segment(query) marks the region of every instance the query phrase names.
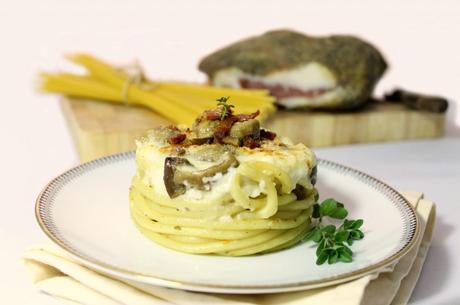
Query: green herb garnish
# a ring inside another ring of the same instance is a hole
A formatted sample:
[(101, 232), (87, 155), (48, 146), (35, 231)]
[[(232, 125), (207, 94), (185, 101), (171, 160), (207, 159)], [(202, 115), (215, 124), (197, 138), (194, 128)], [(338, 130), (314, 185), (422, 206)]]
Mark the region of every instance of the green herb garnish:
[(220, 118), (220, 120), (224, 120), (227, 116), (231, 114), (231, 108), (233, 108), (236, 106), (227, 103), (230, 97), (228, 96), (226, 97), (221, 97), (216, 100), (218, 102), (217, 105), (222, 107), (222, 112)]
[[(313, 207), (312, 220), (315, 224), (313, 228), (303, 237), (303, 241), (313, 240), (317, 245), (316, 256), (317, 256), (316, 265), (322, 265), (327, 261), (329, 265), (338, 262), (352, 262), (353, 253), (349, 246), (355, 241), (363, 238), (364, 234), (360, 229), (363, 224), (363, 219), (353, 220), (346, 220), (348, 213), (343, 204), (333, 199), (327, 199), (319, 204), (317, 202)], [(337, 228), (334, 224), (322, 225), (322, 221), (324, 217), (329, 217), (335, 219), (345, 219), (343, 223)]]

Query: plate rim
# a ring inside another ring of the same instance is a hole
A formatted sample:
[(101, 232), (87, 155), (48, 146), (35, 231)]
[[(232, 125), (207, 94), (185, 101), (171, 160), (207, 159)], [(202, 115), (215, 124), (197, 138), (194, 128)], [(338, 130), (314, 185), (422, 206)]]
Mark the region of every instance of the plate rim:
[(69, 181), (73, 178), (82, 174), (86, 171), (119, 161), (123, 161), (135, 157), (135, 151), (128, 151), (95, 159), (72, 167), (56, 176), (45, 185), (37, 197), (35, 204), (35, 217), (41, 229), (49, 239), (79, 262), (102, 273), (137, 282), (151, 284), (171, 288), (195, 291), (200, 292), (248, 294), (253, 293), (272, 293), (305, 290), (329, 286), (350, 281), (379, 270), (396, 262), (412, 249), (419, 237), (420, 225), (419, 217), (415, 209), (402, 194), (381, 180), (354, 168), (332, 161), (320, 158), (317, 159), (318, 163), (330, 167), (339, 168), (343, 172), (352, 172), (363, 180), (371, 182), (383, 188), (378, 190), (387, 196), (390, 194), (398, 199), (409, 211), (408, 239), (402, 247), (390, 256), (374, 264), (345, 273), (322, 279), (283, 284), (261, 285), (230, 285), (214, 284), (184, 281), (139, 273), (114, 266), (89, 257), (67, 245), (51, 231), (44, 218), (49, 218), (48, 222), (52, 223), (52, 219), (42, 212), (45, 205), (50, 204), (49, 193), (54, 194)]

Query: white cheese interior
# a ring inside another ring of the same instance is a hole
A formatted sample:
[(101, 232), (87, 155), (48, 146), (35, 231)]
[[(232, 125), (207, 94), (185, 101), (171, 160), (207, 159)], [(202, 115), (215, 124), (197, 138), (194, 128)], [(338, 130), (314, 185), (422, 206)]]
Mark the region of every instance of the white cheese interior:
[(273, 85), (280, 84), (300, 89), (306, 91), (317, 89), (332, 89), (337, 85), (336, 80), (332, 72), (324, 66), (316, 62), (312, 62), (297, 68), (279, 71), (274, 72), (264, 76), (251, 75), (244, 72), (237, 68), (230, 68), (219, 71), (214, 75), (213, 84), (217, 86), (240, 88), (239, 79), (243, 78), (248, 80), (257, 81), (269, 85)]
[(342, 87), (338, 85), (336, 79), (331, 71), (320, 63), (312, 62), (297, 68), (274, 72), (270, 74), (263, 76), (252, 75), (244, 72), (237, 68), (231, 68), (222, 70), (217, 72), (212, 80), (213, 85), (223, 87), (241, 88), (240, 79), (247, 79), (253, 81), (259, 82), (266, 85), (282, 85), (288, 87), (292, 87), (304, 91), (319, 90), (328, 90), (320, 95), (310, 97), (306, 96), (279, 98), (278, 103), (288, 108), (295, 108), (305, 106), (324, 106), (330, 104), (331, 101), (338, 100), (345, 93)]
[(310, 107), (319, 106), (325, 106), (333, 104), (333, 102), (340, 99), (345, 93), (344, 89), (340, 85), (338, 87), (319, 95), (312, 97), (301, 97), (303, 96), (295, 97), (289, 97), (283, 98), (278, 100), (278, 103), (288, 108), (296, 108), (304, 106), (312, 106)]

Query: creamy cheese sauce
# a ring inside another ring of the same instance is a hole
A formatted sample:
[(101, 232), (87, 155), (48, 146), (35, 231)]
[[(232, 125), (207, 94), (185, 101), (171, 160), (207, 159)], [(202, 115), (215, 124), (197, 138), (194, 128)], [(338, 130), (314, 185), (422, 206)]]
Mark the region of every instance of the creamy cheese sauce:
[[(314, 155), (308, 148), (301, 144), (293, 145), (282, 147), (268, 141), (269, 144), (264, 144), (260, 149), (237, 148), (235, 155), (236, 159), (241, 163), (252, 161), (260, 161), (269, 163), (281, 168), (289, 174), (294, 186), (301, 180), (305, 180), (309, 181), (309, 173), (315, 162)], [(163, 180), (164, 164), (164, 159), (170, 155), (160, 150), (160, 148), (165, 146), (158, 143), (154, 143), (150, 140), (146, 140), (137, 142), (138, 148), (136, 155), (138, 166), (143, 174), (144, 183), (154, 186), (154, 191), (164, 196), (168, 196)], [(224, 173), (218, 173), (211, 177), (206, 177), (204, 182), (209, 182), (209, 189), (201, 190), (186, 184), (187, 191), (178, 197), (179, 198), (191, 201), (212, 200), (223, 198), (230, 193), (236, 171), (236, 167), (231, 167)], [(246, 179), (242, 184), (243, 190), (251, 197), (256, 197), (263, 193), (266, 187), (263, 182)], [(197, 169), (205, 169), (220, 162), (209, 162), (196, 160), (186, 157)]]

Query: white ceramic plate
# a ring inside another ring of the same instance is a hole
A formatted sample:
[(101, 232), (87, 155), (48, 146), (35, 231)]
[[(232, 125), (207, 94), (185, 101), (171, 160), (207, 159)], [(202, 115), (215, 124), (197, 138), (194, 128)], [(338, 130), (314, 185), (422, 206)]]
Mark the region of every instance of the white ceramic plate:
[(315, 250), (311, 243), (304, 243), (288, 249), (270, 254), (242, 257), (228, 257), (186, 254), (173, 251), (158, 245), (141, 235), (131, 221), (128, 204), (128, 190), (131, 179), (135, 172), (134, 153), (124, 153), (100, 159), (75, 167), (51, 181), (37, 199), (36, 214), (40, 226), (49, 237), (83, 264), (108, 274), (131, 280), (168, 287), (207, 292), (230, 293), (268, 293), (309, 289), (335, 284), (353, 279), (378, 270), (396, 261), (410, 249), (416, 238), (418, 231), (417, 216), (409, 203), (396, 191), (384, 183), (361, 172), (329, 161), (319, 160), (317, 186), (322, 199), (332, 197), (346, 204), (350, 219), (363, 218), (365, 238), (353, 244), (352, 249), (355, 253), (353, 262), (319, 266), (315, 265)]

